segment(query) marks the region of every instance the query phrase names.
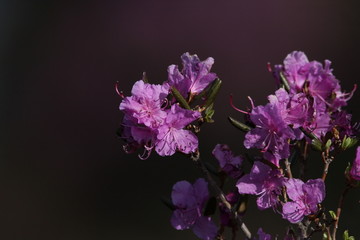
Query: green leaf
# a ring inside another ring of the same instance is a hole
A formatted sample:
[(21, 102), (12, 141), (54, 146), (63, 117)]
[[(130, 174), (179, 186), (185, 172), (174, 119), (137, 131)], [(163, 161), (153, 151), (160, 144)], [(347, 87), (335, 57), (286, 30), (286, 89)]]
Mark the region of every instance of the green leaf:
[(298, 128), (308, 137), (312, 139), (318, 139), (314, 133), (306, 131), (303, 127)]
[(322, 143), (321, 141), (317, 139), (313, 139), (311, 143), (311, 145), (313, 148), (314, 149), (321, 152), (322, 150)]
[(341, 149), (344, 150), (345, 150), (352, 147), (357, 144), (358, 140), (357, 138), (352, 138), (345, 136), (344, 137), (341, 144)]
[(348, 148), (350, 148), (357, 144), (358, 140), (357, 138), (349, 138), (347, 139), (351, 139), (349, 144)]
[(204, 112), (205, 114), (205, 118), (204, 116), (205, 121), (211, 123), (215, 121), (212, 118), (215, 112), (215, 110), (213, 108), (213, 104), (211, 104), (208, 108), (206, 108)]
[(190, 106), (189, 105), (182, 95), (180, 93), (175, 87), (171, 87), (171, 91), (176, 100), (180, 103), (181, 106), (186, 109), (191, 110)]
[(283, 84), (287, 92), (288, 92), (290, 91), (290, 87), (288, 82), (286, 78), (283, 73), (284, 72), (280, 72), (280, 77), (281, 81)]
[(220, 79), (216, 79), (212, 85), (212, 86), (209, 91), (206, 102), (205, 101), (204, 107), (206, 108), (213, 104), (220, 89), (222, 84), (222, 81)]
[(250, 127), (245, 124), (238, 121), (231, 117), (228, 117), (228, 119), (232, 125), (244, 132), (247, 132), (251, 130), (251, 127)]
[(349, 236), (348, 230), (345, 230), (343, 234), (343, 240), (355, 240), (355, 237), (351, 236)]
[(337, 218), (336, 213), (335, 212), (330, 210), (329, 213), (333, 220), (336, 220)]
[(325, 149), (328, 150), (331, 146), (332, 142), (331, 139), (328, 139), (328, 140), (325, 145)]

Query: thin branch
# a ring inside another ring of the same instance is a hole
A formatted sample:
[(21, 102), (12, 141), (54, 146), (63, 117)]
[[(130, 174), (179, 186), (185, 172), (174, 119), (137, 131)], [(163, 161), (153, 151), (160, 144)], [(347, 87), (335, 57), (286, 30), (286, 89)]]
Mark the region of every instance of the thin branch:
[(307, 233), (310, 222), (307, 218), (306, 220), (302, 220), (304, 221), (298, 223), (297, 226), (298, 226), (299, 234), (297, 238), (297, 240), (301, 240), (308, 239), (308, 237)]
[(330, 229), (330, 227), (326, 227), (326, 232), (328, 239), (329, 240), (333, 240), (331, 236)]
[(293, 178), (292, 172), (291, 169), (291, 165), (288, 159), (286, 157), (285, 162), (285, 168), (288, 178)]
[(200, 156), (201, 155), (197, 152), (191, 157), (194, 162), (195, 162), (202, 172), (212, 187), (215, 191), (218, 198), (231, 214), (234, 220), (235, 219), (240, 225), (240, 227), (244, 234), (245, 234), (246, 238), (250, 240), (252, 238), (252, 234), (251, 233), (241, 218), (237, 213), (237, 210), (232, 208), (231, 204), (227, 201), (225, 196), (224, 194), (215, 181), (205, 166), (205, 164), (201, 161)]
[(325, 183), (325, 180), (327, 176), (330, 163), (333, 161), (333, 158), (329, 157), (327, 153), (323, 152), (322, 153), (322, 157), (324, 164), (324, 168), (322, 176), (322, 179)]
[(336, 233), (338, 228), (339, 220), (342, 208), (343, 208), (344, 201), (345, 197), (348, 192), (352, 187), (349, 184), (344, 190), (339, 199), (338, 207), (337, 209), (336, 218), (333, 230), (332, 237), (333, 240), (336, 240)]
[(307, 141), (305, 141), (304, 146), (304, 150), (302, 155), (302, 159), (301, 163), (302, 163), (300, 167), (300, 179), (304, 180), (306, 172), (307, 172), (307, 166), (308, 150), (309, 148), (308, 147), (309, 145)]

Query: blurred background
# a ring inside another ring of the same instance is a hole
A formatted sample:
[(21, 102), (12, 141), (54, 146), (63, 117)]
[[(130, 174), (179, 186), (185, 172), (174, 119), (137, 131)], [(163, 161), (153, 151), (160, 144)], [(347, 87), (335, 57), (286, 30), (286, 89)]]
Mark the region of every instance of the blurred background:
[[(281, 63), (287, 54), (294, 50), (303, 50), (310, 60), (331, 60), (335, 75), (341, 82), (343, 90), (350, 91), (355, 83), (359, 83), (360, 26), (359, 4), (355, 1), (318, 0), (290, 1), (286, 0), (258, 1), (230, 0), (226, 1), (204, 0), (190, 1), (148, 0), (116, 1), (0, 1), (0, 105), (1, 109), (0, 160), (0, 238), (17, 240), (44, 239), (60, 240), (165, 239), (196, 239), (191, 231), (175, 231), (169, 223), (171, 212), (160, 202), (161, 196), (170, 196), (172, 185), (181, 180), (194, 181), (201, 174), (190, 160), (180, 155), (163, 159), (154, 154), (146, 161), (139, 160), (136, 155), (126, 155), (122, 149), (122, 143), (115, 133), (123, 117), (118, 108), (121, 98), (114, 92), (114, 83), (119, 80), (119, 87), (128, 96), (133, 83), (141, 78), (142, 72), (146, 71), (151, 82), (160, 83), (167, 79), (167, 65), (181, 64), (180, 55), (185, 52), (196, 53), (202, 59), (212, 56), (216, 60), (213, 69), (223, 81), (223, 87), (216, 103), (215, 123), (205, 127), (200, 135), (200, 146), (204, 160), (212, 161), (211, 152), (216, 143), (228, 143), (237, 155), (243, 152), (243, 133), (235, 130), (226, 120), (229, 115), (241, 119), (241, 115), (228, 105), (229, 94), (233, 93), (236, 106), (246, 109), (249, 94), (257, 104), (265, 104), (267, 96), (275, 91), (273, 77), (267, 72), (266, 63)], [(339, 156), (331, 166), (327, 184), (327, 210), (334, 209), (344, 185), (342, 174), (348, 162), (354, 158), (355, 148)], [(253, 200), (245, 220), (254, 233), (260, 226), (266, 232), (283, 236), (285, 221), (271, 210), (258, 211)], [(341, 231), (348, 228), (355, 237), (360, 237), (358, 217), (360, 213), (360, 188), (349, 193), (340, 223)], [(348, 105), (356, 122), (360, 120), (359, 106), (360, 94), (358, 90)], [(310, 163), (309, 177), (320, 177), (321, 157), (315, 154)], [(321, 239), (319, 234), (313, 239)]]

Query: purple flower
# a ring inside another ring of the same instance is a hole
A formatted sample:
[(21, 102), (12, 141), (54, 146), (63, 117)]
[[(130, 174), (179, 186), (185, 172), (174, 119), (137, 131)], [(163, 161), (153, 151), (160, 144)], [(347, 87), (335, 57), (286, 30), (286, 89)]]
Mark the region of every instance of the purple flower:
[(124, 98), (120, 105), (120, 110), (125, 112), (125, 114), (130, 116), (135, 119), (137, 124), (143, 124), (148, 127), (155, 128), (162, 124), (166, 116), (166, 112), (161, 107), (165, 98), (167, 97), (169, 91), (169, 87), (167, 84), (163, 85), (159, 85), (144, 83), (141, 79), (134, 84), (131, 92), (132, 96)]
[(187, 154), (196, 150), (198, 146), (198, 139), (191, 131), (183, 129), (186, 126), (195, 120), (199, 118), (201, 114), (198, 112), (184, 109), (180, 107), (175, 103), (167, 112), (167, 116), (162, 125), (158, 127), (157, 132), (157, 137), (155, 141), (155, 149), (157, 153), (161, 156), (169, 156), (174, 154), (176, 150)]
[(284, 115), (282, 107), (277, 104), (270, 103), (264, 106), (258, 106), (253, 109), (250, 114), (250, 118), (253, 123), (256, 127), (249, 131), (245, 136), (244, 145), (247, 149), (252, 148), (256, 148), (261, 149), (264, 153), (264, 158), (279, 166), (279, 160), (289, 157), (290, 153), (288, 139), (294, 139), (295, 135), (293, 131), (287, 124), (284, 120)]
[(311, 121), (306, 123), (307, 124), (307, 128), (319, 138), (323, 136), (331, 129), (331, 125), (330, 120), (331, 120), (330, 115), (326, 108), (326, 104), (323, 102), (314, 102), (313, 106), (312, 115), (312, 119)]
[(216, 79), (216, 74), (210, 72), (211, 68), (214, 63), (214, 59), (210, 57), (204, 61), (200, 61), (197, 55), (191, 55), (188, 53), (184, 53), (181, 57), (184, 66), (184, 70), (183, 70), (185, 78), (189, 79), (191, 83), (190, 86), (190, 94), (198, 94), (206, 88), (210, 83)]
[(326, 60), (325, 63), (325, 68), (323, 68), (322, 64), (318, 62), (314, 62), (310, 69), (311, 73), (308, 80), (309, 82), (309, 86), (308, 88), (309, 92), (315, 101), (323, 102), (329, 105), (331, 105), (332, 100), (331, 99), (332, 95), (336, 89), (340, 88), (338, 81), (332, 73), (332, 71), (330, 68), (330, 61)]
[(220, 166), (221, 170), (233, 178), (239, 178), (242, 172), (241, 169), (241, 165), (243, 161), (243, 159), (239, 156), (234, 156), (230, 149), (227, 145), (223, 144), (217, 144), (212, 152), (212, 153), (218, 161)]
[(331, 128), (335, 128), (338, 130), (339, 134), (339, 138), (343, 140), (344, 136), (353, 136), (357, 134), (357, 132), (351, 124), (351, 121), (352, 115), (347, 113), (345, 110), (341, 110), (343, 111), (333, 113), (331, 116), (332, 120)]
[(168, 68), (168, 83), (172, 86), (176, 88), (182, 95), (183, 96), (187, 98), (191, 83), (190, 79), (185, 78), (181, 72), (179, 70), (177, 65), (170, 65)]
[(329, 60), (325, 60), (324, 68), (321, 63), (314, 61), (309, 68), (310, 73), (308, 77), (309, 86), (308, 87), (308, 91), (313, 98), (316, 103), (322, 102), (326, 104), (330, 110), (339, 110), (343, 106), (347, 106), (347, 101), (351, 98), (353, 94), (356, 89), (356, 84), (353, 90), (349, 93), (343, 93), (341, 90), (340, 84), (339, 82), (332, 73), (332, 69), (330, 69), (331, 62)]
[(239, 179), (236, 185), (240, 194), (249, 194), (257, 196), (257, 205), (259, 209), (263, 210), (271, 207), (275, 207), (278, 202), (278, 195), (280, 195), (284, 180), (283, 176), (278, 169), (273, 169), (269, 166), (259, 161), (255, 161), (250, 173), (245, 175)]
[(308, 59), (304, 53), (299, 51), (295, 51), (287, 55), (284, 61), (284, 74), (286, 78), (289, 83), (291, 90), (291, 92), (297, 92), (301, 91), (306, 80), (308, 76), (307, 64), (308, 65), (309, 64), (309, 60)]
[(186, 181), (181, 181), (176, 183), (173, 187), (171, 198), (173, 203), (176, 208), (171, 218), (171, 223), (174, 228), (178, 230), (190, 229), (191, 228), (196, 235), (200, 238), (204, 240), (208, 240), (215, 239), (217, 232), (217, 227), (212, 221), (210, 217), (202, 216), (202, 210), (205, 206), (206, 202), (209, 198), (208, 186), (207, 182), (203, 179), (199, 179), (192, 185)]
[[(299, 51), (294, 51), (286, 56), (283, 67), (280, 65), (276, 65), (275, 71), (275, 75), (278, 79), (280, 72), (283, 72), (290, 86), (290, 93), (307, 92), (314, 98), (315, 102), (324, 102), (332, 109), (338, 109), (342, 106), (346, 106), (347, 102), (352, 96), (356, 88), (356, 84), (352, 92), (348, 93), (342, 93), (339, 82), (332, 73), (332, 69), (329, 68), (331, 63), (329, 60), (325, 60), (324, 67), (320, 62), (316, 61), (310, 62), (304, 53)], [(305, 90), (304, 86), (307, 81), (308, 85)]]
[(183, 68), (181, 73), (176, 65), (172, 65), (168, 67), (168, 83), (178, 89), (181, 94), (186, 98), (189, 92), (192, 95), (196, 95), (203, 91), (210, 83), (216, 79), (216, 74), (210, 72), (211, 68), (214, 63), (214, 59), (210, 57), (204, 61), (200, 61), (197, 55), (191, 55), (188, 53), (184, 53), (181, 57), (183, 64)]
[(262, 228), (259, 228), (257, 233), (258, 235), (258, 236), (257, 240), (271, 240), (271, 235), (264, 232), (263, 232)]
[(135, 151), (142, 146), (150, 147), (153, 143), (154, 138), (155, 139), (156, 135), (155, 131), (150, 128), (143, 126), (137, 124), (135, 119), (128, 115), (125, 115), (122, 124), (121, 138), (127, 143), (124, 145), (124, 149), (127, 153), (131, 153)]
[(287, 194), (292, 201), (293, 202), (288, 202), (283, 205), (283, 217), (292, 223), (297, 223), (301, 221), (305, 216), (316, 213), (318, 210), (318, 204), (324, 200), (325, 196), (325, 186), (324, 182), (320, 179), (310, 180), (305, 183), (299, 179), (292, 178), (285, 182)]
[(356, 157), (352, 165), (350, 172), (349, 172), (352, 179), (354, 179), (358, 181), (360, 181), (360, 145), (357, 149)]
[(284, 120), (286, 124), (293, 126), (293, 128), (297, 128), (302, 127), (309, 117), (309, 109), (310, 107), (309, 102), (304, 93), (288, 94), (285, 89), (281, 88), (275, 92), (275, 95), (268, 96), (269, 103), (276, 105), (280, 111), (281, 115)]

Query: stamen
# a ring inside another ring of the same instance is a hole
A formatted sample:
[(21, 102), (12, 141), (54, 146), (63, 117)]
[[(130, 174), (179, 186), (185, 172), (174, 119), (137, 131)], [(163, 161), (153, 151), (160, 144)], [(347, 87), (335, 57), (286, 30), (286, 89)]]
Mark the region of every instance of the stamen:
[(165, 98), (162, 103), (161, 105), (161, 109), (163, 110), (167, 108), (169, 105), (169, 100), (166, 98)]
[(248, 98), (251, 104), (253, 110), (255, 108), (254, 103), (251, 97), (249, 95)]
[(144, 150), (144, 151), (142, 155), (138, 154), (138, 156), (140, 160), (144, 160), (148, 159), (150, 155), (150, 151), (149, 151), (145, 149)]
[(233, 97), (234, 96), (230, 95), (230, 104), (232, 108), (239, 112), (246, 114), (250, 114), (251, 113), (242, 110), (234, 106), (233, 101)]
[(119, 83), (119, 81), (116, 81), (115, 85), (115, 89), (116, 93), (122, 98), (126, 98), (125, 97), (122, 91), (119, 91), (118, 87)]
[(151, 153), (152, 148), (150, 148), (150, 149), (145, 146), (147, 145), (144, 145), (144, 151), (142, 155), (139, 154), (138, 156), (141, 160), (145, 160), (148, 159)]
[(357, 88), (357, 84), (354, 84), (354, 86), (353, 90), (349, 93), (348, 94), (347, 92), (348, 96), (345, 100), (346, 101), (350, 100), (352, 97)]
[(273, 70), (272, 69), (271, 64), (269, 61), (267, 64), (267, 69), (271, 74)]

